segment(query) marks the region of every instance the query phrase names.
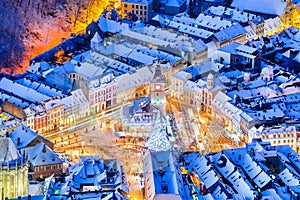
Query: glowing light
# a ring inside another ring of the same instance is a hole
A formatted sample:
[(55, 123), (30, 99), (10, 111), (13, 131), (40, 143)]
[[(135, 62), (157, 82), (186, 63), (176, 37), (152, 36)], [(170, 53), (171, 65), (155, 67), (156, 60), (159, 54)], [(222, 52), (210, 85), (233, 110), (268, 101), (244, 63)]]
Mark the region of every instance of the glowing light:
[[(36, 56), (58, 45), (65, 39), (69, 38), (71, 34), (85, 33), (86, 26), (93, 21), (98, 19), (106, 8), (111, 7), (115, 7), (118, 11), (120, 6), (120, 1), (100, 0), (89, 0), (86, 5), (76, 8), (76, 12), (74, 15), (74, 11), (68, 9), (68, 13), (64, 16), (71, 16), (72, 20), (68, 21), (66, 18), (64, 23), (56, 18), (52, 18), (48, 15), (45, 21), (39, 20), (40, 26), (37, 27), (40, 28), (33, 31), (39, 36), (37, 37), (29, 37), (23, 40), (26, 47), (26, 53), (23, 58), (23, 61), (16, 66), (14, 66), (11, 68), (4, 69), (0, 69), (0, 71), (5, 73), (14, 74), (24, 73), (29, 66), (29, 61)], [(60, 55), (61, 52), (57, 52), (59, 53), (59, 59), (63, 59)], [(67, 24), (65, 26), (61, 26), (61, 24)], [(65, 59), (60, 61), (66, 61)]]
[(64, 55), (65, 53), (63, 49), (61, 49), (54, 55), (55, 57), (56, 62), (61, 63), (64, 61)]

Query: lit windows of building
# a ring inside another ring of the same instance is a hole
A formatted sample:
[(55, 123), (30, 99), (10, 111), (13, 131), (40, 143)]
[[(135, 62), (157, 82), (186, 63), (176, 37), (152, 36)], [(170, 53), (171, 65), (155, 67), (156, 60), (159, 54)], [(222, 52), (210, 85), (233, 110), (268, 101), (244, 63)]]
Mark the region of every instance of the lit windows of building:
[(8, 198), (9, 199), (16, 198), (20, 196), (28, 196), (28, 171), (27, 162), (25, 158), (19, 152), (15, 146), (10, 138), (0, 138), (0, 200)]
[(152, 13), (153, 7), (153, 0), (122, 0), (121, 4), (122, 4), (121, 8), (122, 10), (122, 14), (123, 14), (128, 17), (129, 17), (128, 13), (135, 14), (137, 18), (138, 19), (142, 20), (145, 22), (149, 22), (152, 17), (153, 17), (153, 11)]
[(295, 126), (280, 126), (266, 127), (260, 126), (256, 131), (256, 137), (262, 138), (261, 139), (265, 142), (270, 142), (275, 145), (288, 145), (296, 151), (297, 144), (296, 139), (297, 137), (296, 130)]
[(90, 107), (92, 109), (90, 110), (91, 114), (96, 113), (98, 113), (112, 106), (116, 105), (117, 101), (116, 97), (117, 83), (116, 79), (112, 73), (110, 73), (98, 78), (94, 79), (90, 81), (87, 83), (88, 87)]

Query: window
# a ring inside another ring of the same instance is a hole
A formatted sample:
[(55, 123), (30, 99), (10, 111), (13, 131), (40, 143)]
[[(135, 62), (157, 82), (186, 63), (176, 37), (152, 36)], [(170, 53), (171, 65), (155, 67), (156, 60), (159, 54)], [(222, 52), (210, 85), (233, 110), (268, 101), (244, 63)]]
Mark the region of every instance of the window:
[(136, 9), (138, 9), (139, 5), (136, 5)]
[(124, 7), (127, 8), (127, 4), (124, 4)]
[(132, 10), (134, 7), (134, 5), (132, 5)]
[(159, 167), (163, 167), (163, 161), (158, 161), (158, 165)]

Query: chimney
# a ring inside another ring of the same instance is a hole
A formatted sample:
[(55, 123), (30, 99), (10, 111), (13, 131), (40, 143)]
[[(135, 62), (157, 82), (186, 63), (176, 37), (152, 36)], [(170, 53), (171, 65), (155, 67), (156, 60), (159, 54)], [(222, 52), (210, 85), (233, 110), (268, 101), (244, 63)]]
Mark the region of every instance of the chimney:
[(44, 144), (42, 152), (45, 153), (46, 153), (46, 145)]
[(17, 146), (21, 145), (20, 144), (20, 138), (18, 136), (17, 141)]

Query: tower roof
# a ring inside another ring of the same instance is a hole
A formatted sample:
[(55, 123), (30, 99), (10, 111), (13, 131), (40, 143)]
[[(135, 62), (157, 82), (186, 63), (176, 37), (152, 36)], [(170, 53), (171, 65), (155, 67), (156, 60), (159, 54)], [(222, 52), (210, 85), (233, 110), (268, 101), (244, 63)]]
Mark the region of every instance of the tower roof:
[(162, 83), (166, 82), (164, 76), (162, 75), (161, 68), (159, 64), (158, 63), (155, 67), (155, 71), (151, 82), (156, 83), (154, 82), (158, 83), (158, 82)]
[(208, 78), (208, 80), (211, 79), (213, 80), (214, 78), (213, 74), (211, 72), (208, 76), (207, 80)]
[(103, 41), (101, 37), (99, 36), (98, 32), (96, 32), (91, 40), (91, 42), (99, 43)]

